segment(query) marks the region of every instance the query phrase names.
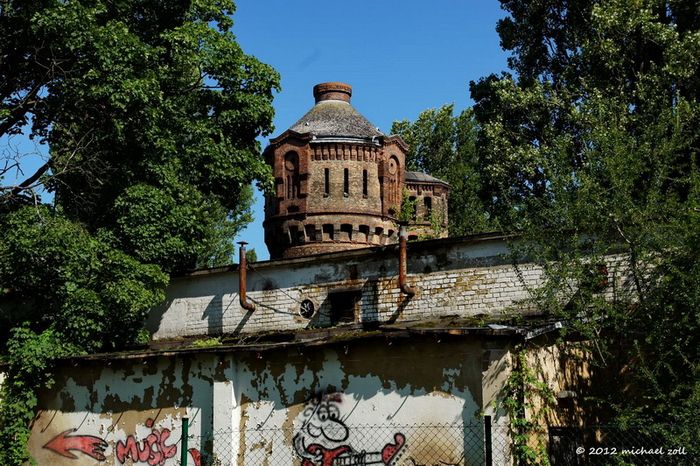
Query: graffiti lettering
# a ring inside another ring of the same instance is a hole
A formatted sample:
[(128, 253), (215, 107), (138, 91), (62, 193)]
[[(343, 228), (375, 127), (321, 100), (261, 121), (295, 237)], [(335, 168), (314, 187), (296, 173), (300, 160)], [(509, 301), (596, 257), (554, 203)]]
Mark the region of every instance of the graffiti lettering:
[(340, 416), (340, 407), (341, 397), (338, 393), (319, 397), (309, 402), (303, 413), (303, 423), (293, 439), (294, 449), (296, 453), (302, 461), (302, 466), (350, 466), (376, 464), (391, 465), (397, 460), (406, 440), (405, 436), (401, 433), (394, 433), (394, 442), (385, 444), (380, 452), (370, 452), (355, 449), (346, 442), (350, 436), (350, 428)]
[(118, 441), (116, 445), (116, 457), (120, 463), (125, 463), (127, 459), (131, 459), (133, 463), (141, 462), (153, 466), (162, 466), (167, 459), (174, 457), (177, 453), (177, 445), (167, 445), (166, 442), (171, 433), (170, 429), (164, 428), (159, 430), (152, 428), (153, 424), (153, 419), (147, 419), (146, 426), (152, 429), (151, 433), (139, 443), (133, 435), (128, 436), (125, 442)]

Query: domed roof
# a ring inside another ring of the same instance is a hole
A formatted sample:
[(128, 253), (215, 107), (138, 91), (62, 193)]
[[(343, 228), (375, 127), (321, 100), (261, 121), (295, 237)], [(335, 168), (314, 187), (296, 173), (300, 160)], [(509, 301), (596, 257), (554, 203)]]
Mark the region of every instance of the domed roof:
[(370, 139), (385, 135), (350, 105), (350, 97), (353, 91), (349, 85), (342, 83), (323, 83), (314, 86), (314, 95), (316, 103), (303, 117), (290, 127), (291, 131), (303, 134), (309, 133), (319, 138), (355, 138)]

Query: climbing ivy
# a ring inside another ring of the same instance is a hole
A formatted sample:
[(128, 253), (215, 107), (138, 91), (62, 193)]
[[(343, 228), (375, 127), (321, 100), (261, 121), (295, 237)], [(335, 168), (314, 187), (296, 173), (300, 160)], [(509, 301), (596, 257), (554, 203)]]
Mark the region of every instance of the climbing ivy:
[(555, 400), (553, 391), (531, 366), (528, 361), (528, 347), (524, 344), (519, 344), (512, 350), (512, 368), (502, 394), (504, 398), (501, 404), (508, 416), (510, 424), (513, 444), (513, 454), (518, 464), (535, 465), (550, 465), (547, 451), (547, 446), (542, 433), (543, 426), (547, 426), (544, 418), (553, 405)]

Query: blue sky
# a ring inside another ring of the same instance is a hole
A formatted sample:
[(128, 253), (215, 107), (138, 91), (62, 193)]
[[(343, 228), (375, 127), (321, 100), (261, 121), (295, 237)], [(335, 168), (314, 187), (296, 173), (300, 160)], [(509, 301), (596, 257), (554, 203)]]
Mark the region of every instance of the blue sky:
[[(362, 0), (341, 2), (336, 0), (239, 0), (234, 18), (234, 32), (244, 51), (271, 65), (280, 73), (282, 89), (275, 97), (275, 136), (287, 129), (313, 105), (312, 87), (319, 82), (342, 81), (353, 86), (352, 105), (387, 135), (394, 120), (414, 120), (421, 111), (454, 102), (457, 111), (472, 105), (468, 90), (469, 82), (506, 69), (506, 54), (501, 50), (495, 28), (497, 20), (505, 15), (497, 0), (437, 0), (420, 2), (415, 0)], [(0, 157), (13, 150), (29, 155), (21, 160), (25, 173), (11, 174), (3, 181), (12, 182), (12, 174), (22, 180), (45, 161), (47, 149), (21, 136), (0, 139)], [(249, 248), (255, 248), (259, 260), (269, 259), (262, 227), (264, 216), (262, 195), (257, 191), (253, 211), (255, 219), (236, 239), (249, 242)], [(51, 195), (44, 193), (43, 201), (51, 201)], [(261, 138), (262, 148), (267, 145), (267, 138)]]
[[(312, 87), (319, 82), (342, 81), (353, 86), (352, 105), (384, 132), (388, 134), (392, 121), (404, 119), (414, 120), (421, 111), (454, 102), (457, 111), (472, 105), (468, 90), (469, 82), (492, 73), (499, 73), (506, 69), (506, 54), (501, 50), (495, 28), (497, 20), (505, 15), (497, 0), (451, 0), (415, 1), (365, 0), (352, 2), (299, 0), (293, 2), (281, 0), (238, 0), (234, 31), (244, 51), (273, 66), (281, 75), (282, 90), (275, 98), (275, 136), (287, 129), (313, 105)], [(255, 220), (236, 240), (246, 240), (256, 250), (259, 261), (269, 257), (263, 239), (262, 197), (256, 192)], [(262, 141), (263, 147), (267, 145), (266, 137)]]

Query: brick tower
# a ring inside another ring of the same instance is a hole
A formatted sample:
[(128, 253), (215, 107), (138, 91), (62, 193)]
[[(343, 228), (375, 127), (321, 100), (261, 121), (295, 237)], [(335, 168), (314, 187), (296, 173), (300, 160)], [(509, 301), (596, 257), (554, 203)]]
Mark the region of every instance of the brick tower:
[[(312, 254), (394, 243), (398, 242), (397, 218), (399, 214), (406, 180), (405, 157), (407, 146), (400, 137), (384, 135), (350, 105), (352, 87), (344, 83), (332, 82), (315, 85), (313, 89), (315, 104), (305, 115), (290, 128), (272, 140), (264, 153), (266, 162), (272, 166), (275, 182), (275, 194), (266, 198), (264, 230), (266, 243), (272, 259), (298, 257)], [(420, 195), (423, 203), (416, 202), (417, 208), (413, 218), (418, 221), (419, 209), (444, 212), (439, 221), (447, 227), (446, 203), (448, 188), (447, 183), (419, 173), (421, 179), (411, 180), (411, 198)], [(424, 201), (426, 191), (433, 194), (437, 190), (438, 202)]]

